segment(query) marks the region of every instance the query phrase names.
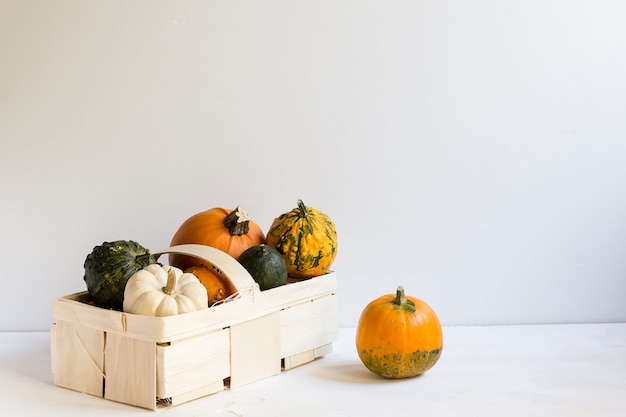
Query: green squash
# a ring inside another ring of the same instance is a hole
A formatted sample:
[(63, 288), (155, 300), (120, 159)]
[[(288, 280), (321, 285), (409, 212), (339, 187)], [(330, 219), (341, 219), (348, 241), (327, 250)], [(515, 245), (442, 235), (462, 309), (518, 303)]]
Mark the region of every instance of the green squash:
[(98, 306), (120, 310), (123, 304), (124, 292), (127, 281), (133, 274), (148, 265), (157, 263), (157, 259), (145, 248), (133, 241), (118, 240), (113, 242), (105, 242), (101, 245), (94, 247), (92, 252), (87, 256), (84, 265), (85, 272), (84, 277), (88, 291)]
[(286, 284), (288, 276), (286, 264), (281, 254), (274, 248), (264, 244), (259, 244), (251, 247), (244, 251), (240, 256), (238, 260), (250, 274), (259, 285), (261, 290), (265, 290), (281, 286)]

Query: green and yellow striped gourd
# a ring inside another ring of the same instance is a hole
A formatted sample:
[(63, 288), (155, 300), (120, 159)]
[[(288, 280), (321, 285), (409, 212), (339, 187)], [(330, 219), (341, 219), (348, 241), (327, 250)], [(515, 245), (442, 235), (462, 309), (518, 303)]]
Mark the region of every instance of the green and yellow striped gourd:
[(337, 254), (337, 235), (334, 223), (327, 215), (312, 207), (306, 207), (302, 200), (298, 200), (297, 207), (290, 211), (281, 215), (275, 219), (269, 229), (266, 239), (268, 245), (274, 247), (283, 257), (290, 277), (301, 279), (322, 275), (328, 271)]

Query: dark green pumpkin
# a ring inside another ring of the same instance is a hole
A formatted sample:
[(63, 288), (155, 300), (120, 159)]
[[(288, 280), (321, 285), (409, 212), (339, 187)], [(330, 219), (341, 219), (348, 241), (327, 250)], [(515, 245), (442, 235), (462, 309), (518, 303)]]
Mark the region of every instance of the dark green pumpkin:
[(288, 276), (285, 262), (281, 254), (274, 248), (264, 244), (259, 244), (246, 249), (240, 256), (238, 260), (250, 274), (259, 285), (261, 290), (265, 290), (277, 287), (286, 284)]
[(141, 245), (133, 241), (118, 240), (113, 242), (105, 242), (101, 245), (94, 247), (92, 252), (87, 256), (84, 265), (85, 272), (84, 277), (88, 291), (98, 306), (107, 308), (122, 309), (125, 287), (128, 279), (136, 272), (150, 264), (157, 263), (157, 258)]

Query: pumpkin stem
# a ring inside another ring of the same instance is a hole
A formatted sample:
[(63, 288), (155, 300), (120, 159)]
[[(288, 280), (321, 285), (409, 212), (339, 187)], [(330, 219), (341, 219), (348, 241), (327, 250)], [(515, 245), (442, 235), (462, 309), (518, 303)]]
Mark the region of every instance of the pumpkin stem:
[(170, 266), (169, 270), (168, 271), (168, 277), (167, 281), (166, 286), (162, 288), (162, 290), (165, 294), (170, 295), (174, 295), (176, 292), (176, 285), (177, 281), (175, 269), (174, 268)]
[(394, 301), (394, 304), (398, 305), (402, 305), (407, 302), (405, 301), (407, 300), (405, 294), (403, 286), (398, 286), (397, 288), (396, 297)]
[(298, 199), (297, 206), (298, 204), (298, 208), (300, 211), (300, 216), (304, 218), (307, 222), (309, 233), (312, 234), (314, 233), (312, 225), (309, 218), (309, 214), (307, 209), (305, 205), (301, 199)]
[(398, 286), (397, 289), (396, 296), (393, 303), (408, 312), (415, 312), (416, 310), (414, 302), (406, 298), (403, 286)]
[(231, 236), (240, 236), (248, 233), (249, 229), (249, 225), (250, 217), (247, 211), (240, 206), (237, 206), (237, 208), (231, 211), (225, 218), (223, 223), (225, 227), (229, 229)]

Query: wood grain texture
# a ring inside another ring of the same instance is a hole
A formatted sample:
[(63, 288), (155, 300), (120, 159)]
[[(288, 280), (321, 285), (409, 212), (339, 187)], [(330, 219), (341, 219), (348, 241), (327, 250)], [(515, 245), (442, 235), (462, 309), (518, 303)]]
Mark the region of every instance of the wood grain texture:
[(106, 376), (104, 398), (149, 409), (156, 409), (156, 347), (154, 343), (114, 334), (107, 334), (105, 350), (105, 370)]
[(54, 339), (54, 357), (53, 363), (54, 383), (59, 386), (101, 397), (103, 392), (104, 373), (103, 369), (104, 359), (104, 333), (100, 331), (74, 323), (58, 321), (51, 335)]
[(230, 329), (226, 328), (212, 333), (184, 340), (179, 342), (156, 347), (157, 373), (157, 397), (161, 398), (180, 397), (184, 394), (196, 391), (208, 386), (220, 386), (223, 390), (223, 380), (230, 376)]
[(306, 351), (331, 343), (337, 339), (338, 335), (337, 295), (330, 295), (313, 301), (281, 310), (281, 357), (285, 358)]
[(230, 387), (235, 388), (280, 373), (281, 369), (280, 344), (280, 314), (276, 312), (231, 327), (231, 378)]

